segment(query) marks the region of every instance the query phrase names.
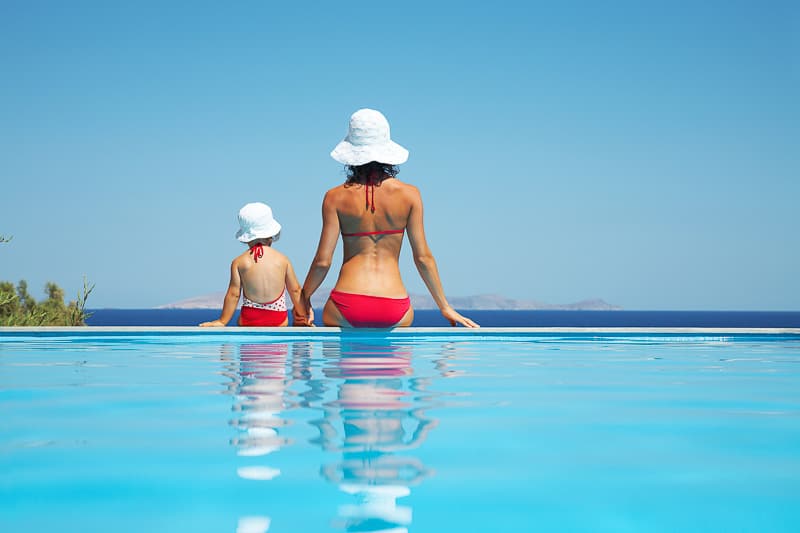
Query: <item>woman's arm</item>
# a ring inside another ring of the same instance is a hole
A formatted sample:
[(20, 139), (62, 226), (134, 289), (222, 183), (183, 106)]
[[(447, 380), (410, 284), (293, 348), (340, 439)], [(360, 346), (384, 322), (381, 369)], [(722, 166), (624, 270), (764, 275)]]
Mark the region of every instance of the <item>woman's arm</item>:
[(416, 267), (443, 316), (454, 326), (458, 323), (466, 327), (479, 327), (475, 322), (461, 315), (453, 309), (447, 301), (443, 290), (435, 259), (427, 243), (424, 232), (423, 209), (422, 200), (418, 190), (412, 188), (412, 205), (407, 226), (408, 237), (410, 242)]
[(218, 327), (227, 325), (235, 312), (240, 297), (241, 283), (238, 267), (238, 258), (231, 263), (231, 275), (228, 289), (225, 296), (221, 315), (219, 319), (213, 321), (201, 323), (201, 327), (215, 326)]
[(332, 191), (327, 191), (322, 206), (322, 229), (317, 251), (310, 267), (302, 288), (301, 300), (308, 316), (312, 316), (311, 297), (323, 282), (330, 268), (340, 230), (338, 217)]

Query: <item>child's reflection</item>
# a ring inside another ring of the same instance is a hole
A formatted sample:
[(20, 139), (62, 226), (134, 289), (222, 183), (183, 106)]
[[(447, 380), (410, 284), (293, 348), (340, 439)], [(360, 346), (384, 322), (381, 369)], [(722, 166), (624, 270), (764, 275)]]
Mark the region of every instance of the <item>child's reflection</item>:
[(324, 478), (339, 485), (341, 491), (357, 496), (357, 504), (341, 506), (338, 513), (347, 531), (407, 531), (405, 527), (411, 523), (411, 508), (397, 505), (396, 499), (410, 493), (409, 487), (417, 484), (431, 473), (418, 458), (408, 454), (410, 450), (420, 445), (437, 422), (426, 417), (414, 394), (411, 349), (385, 340), (368, 343), (343, 341), (323, 344), (323, 353), (329, 361), (323, 369), (326, 379), (340, 379), (336, 400), (323, 404), (324, 418), (314, 422), (320, 432), (320, 437), (314, 441), (326, 450), (341, 452), (341, 461), (321, 466), (321, 473)]
[[(242, 344), (239, 348), (238, 384), (235, 388), (235, 401), (233, 409), (241, 414), (230, 422), (241, 430), (241, 435), (233, 440), (240, 456), (263, 456), (276, 451), (287, 442), (276, 431), (285, 423), (279, 414), (285, 409), (284, 394), (287, 384), (286, 362), (289, 349), (288, 345), (283, 343), (273, 344)], [(242, 470), (246, 473), (253, 469), (246, 467)], [(278, 475), (280, 471), (275, 470), (272, 477)]]
[[(289, 441), (279, 434), (279, 429), (286, 424), (280, 413), (286, 409), (285, 393), (291, 379), (287, 374), (287, 360), (289, 345), (285, 343), (251, 343), (238, 346), (227, 344), (221, 349), (221, 359), (227, 363), (223, 374), (230, 379), (227, 389), (234, 399), (233, 409), (234, 413), (230, 423), (239, 430), (239, 435), (230, 442), (237, 448), (237, 455), (245, 457), (262, 457), (277, 451)], [(281, 474), (279, 469), (263, 464), (247, 464), (237, 468), (237, 475), (243, 479), (261, 481), (273, 479)], [(266, 515), (240, 516), (236, 531), (243, 533), (264, 533), (269, 530), (271, 519)]]

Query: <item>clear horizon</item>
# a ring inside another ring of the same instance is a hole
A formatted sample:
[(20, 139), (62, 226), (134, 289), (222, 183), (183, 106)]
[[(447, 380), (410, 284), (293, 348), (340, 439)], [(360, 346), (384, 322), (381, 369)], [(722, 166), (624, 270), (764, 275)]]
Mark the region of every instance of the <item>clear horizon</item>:
[[(230, 260), (243, 249), (234, 238), (237, 210), (251, 200), (269, 203), (284, 229), (276, 248), (289, 256), (302, 282), (317, 245), (323, 193), (343, 180), (343, 169), (327, 155), (345, 133), (350, 113), (365, 106), (381, 110), (391, 122), (393, 139), (411, 151), (397, 178), (420, 187), (426, 211), (426, 232), (449, 298), (485, 293), (557, 304), (597, 297), (628, 310), (800, 311), (800, 75), (800, 3), (785, 1), (758, 3), (715, 0), (703, 3), (587, 2), (474, 4), (408, 1), (401, 5), (243, 2), (230, 6), (184, 2), (3, 2), (0, 6), (0, 62), (5, 82), (0, 87), (0, 234), (14, 239), (0, 246), (0, 281), (26, 281), (37, 300), (46, 281), (57, 282), (72, 300), (86, 278), (95, 285), (88, 308), (147, 308), (226, 289)], [(400, 265), (409, 293), (425, 293), (405, 242)], [(324, 285), (333, 287), (341, 258), (339, 252)]]
[[(544, 306), (561, 307), (598, 301), (618, 309), (599, 309), (600, 311), (619, 311), (644, 312), (654, 311), (683, 312), (743, 312), (748, 313), (773, 312), (800, 313), (800, 310), (769, 310), (747, 309), (696, 309), (692, 310), (682, 309), (657, 309), (625, 308), (601, 298), (585, 298), (572, 302), (549, 302), (539, 301), (535, 302)], [(96, 307), (92, 309), (157, 309), (161, 310), (178, 309), (221, 309), (225, 291), (219, 291), (212, 293), (198, 295), (181, 300), (161, 304), (151, 307), (136, 308), (132, 307)], [(492, 293), (491, 294), (453, 295), (449, 298), (457, 303), (453, 304), (459, 309), (473, 310), (477, 309), (490, 311), (494, 308), (486, 308), (466, 307), (462, 305), (456, 305), (459, 300), (486, 297), (498, 297), (517, 302), (522, 300), (518, 300), (501, 295)], [(321, 300), (320, 294), (326, 294), (331, 287), (321, 287), (314, 297), (314, 307), (321, 309), (325, 299)], [(572, 310), (570, 309), (554, 309), (546, 307), (540, 308), (510, 308), (496, 309), (500, 311), (510, 311), (514, 310), (527, 311), (542, 310), (546, 311), (557, 310)], [(213, 304), (202, 307), (170, 307), (184, 305), (199, 300)], [(428, 292), (415, 293), (410, 291), (409, 294), (412, 298), (421, 296), (429, 299), (433, 305), (433, 301)], [(431, 307), (419, 307), (415, 305), (415, 309), (426, 310), (436, 310), (435, 305)], [(586, 308), (575, 310), (594, 311), (598, 309)]]

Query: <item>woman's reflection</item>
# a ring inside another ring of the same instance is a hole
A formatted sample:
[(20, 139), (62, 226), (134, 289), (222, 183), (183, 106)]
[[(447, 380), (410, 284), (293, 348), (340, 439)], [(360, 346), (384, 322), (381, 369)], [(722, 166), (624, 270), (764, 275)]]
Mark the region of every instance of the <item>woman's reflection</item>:
[(321, 436), (313, 441), (325, 450), (342, 453), (340, 461), (322, 466), (321, 473), (324, 478), (338, 485), (341, 491), (356, 496), (356, 504), (340, 506), (338, 514), (346, 531), (405, 531), (412, 519), (411, 507), (397, 505), (396, 499), (410, 494), (409, 487), (414, 486), (431, 473), (419, 459), (407, 452), (423, 443), (428, 432), (437, 425), (437, 421), (426, 417), (418, 396), (421, 391), (413, 377), (410, 347), (394, 344), (387, 340), (378, 340), (370, 342), (348, 341), (342, 338), (341, 343), (323, 343), (323, 357), (328, 361), (322, 371), (328, 380), (339, 380), (336, 399), (323, 404), (323, 419), (312, 422), (319, 430)]

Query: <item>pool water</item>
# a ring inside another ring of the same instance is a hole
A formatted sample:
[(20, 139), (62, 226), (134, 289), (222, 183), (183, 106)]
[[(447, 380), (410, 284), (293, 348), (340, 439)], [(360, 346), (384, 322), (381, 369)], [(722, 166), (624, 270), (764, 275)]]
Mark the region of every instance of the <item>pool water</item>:
[(543, 334), (518, 332), (472, 335), (362, 333), (286, 335), (236, 333), (221, 334), (67, 333), (0, 335), (0, 531), (360, 532), (611, 531), (800, 531), (800, 335)]

